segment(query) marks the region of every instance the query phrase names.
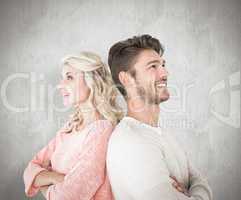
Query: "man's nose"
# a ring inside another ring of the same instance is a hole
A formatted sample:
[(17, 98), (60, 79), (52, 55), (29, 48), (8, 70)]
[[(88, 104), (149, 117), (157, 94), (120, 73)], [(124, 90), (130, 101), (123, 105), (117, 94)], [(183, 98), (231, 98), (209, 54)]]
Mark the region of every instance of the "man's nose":
[(160, 67), (159, 72), (159, 76), (162, 77), (166, 76), (166, 78), (169, 74), (169, 73), (165, 67)]

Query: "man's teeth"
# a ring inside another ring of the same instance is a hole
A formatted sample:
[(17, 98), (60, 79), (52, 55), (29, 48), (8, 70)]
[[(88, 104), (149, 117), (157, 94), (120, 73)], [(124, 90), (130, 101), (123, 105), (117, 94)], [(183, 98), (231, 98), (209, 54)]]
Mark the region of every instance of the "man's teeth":
[(165, 83), (161, 83), (156, 86), (158, 87), (166, 87), (168, 85)]

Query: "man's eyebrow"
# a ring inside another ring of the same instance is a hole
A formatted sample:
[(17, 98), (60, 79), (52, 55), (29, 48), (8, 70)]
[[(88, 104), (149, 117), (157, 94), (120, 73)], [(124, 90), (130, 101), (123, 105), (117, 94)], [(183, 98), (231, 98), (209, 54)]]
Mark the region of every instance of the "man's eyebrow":
[(151, 60), (153, 61), (149, 61), (146, 65), (149, 65), (155, 63), (160, 63), (160, 60)]

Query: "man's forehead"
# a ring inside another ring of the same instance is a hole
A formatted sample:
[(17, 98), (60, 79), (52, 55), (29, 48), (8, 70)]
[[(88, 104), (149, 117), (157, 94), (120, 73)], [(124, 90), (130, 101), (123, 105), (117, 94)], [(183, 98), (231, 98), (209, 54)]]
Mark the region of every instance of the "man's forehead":
[(139, 54), (136, 64), (140, 63), (138, 64), (145, 64), (143, 65), (153, 62), (163, 62), (164, 60), (164, 58), (159, 54), (155, 51), (153, 50), (144, 50)]

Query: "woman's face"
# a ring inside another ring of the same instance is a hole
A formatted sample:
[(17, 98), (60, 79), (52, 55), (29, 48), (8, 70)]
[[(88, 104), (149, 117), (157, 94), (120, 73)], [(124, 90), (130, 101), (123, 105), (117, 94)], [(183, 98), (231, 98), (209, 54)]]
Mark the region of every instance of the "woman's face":
[(62, 74), (62, 79), (59, 84), (58, 87), (63, 97), (63, 102), (65, 106), (72, 106), (80, 104), (85, 102), (88, 98), (90, 94), (90, 89), (87, 85), (84, 78), (84, 73), (68, 65), (64, 65), (63, 67)]

